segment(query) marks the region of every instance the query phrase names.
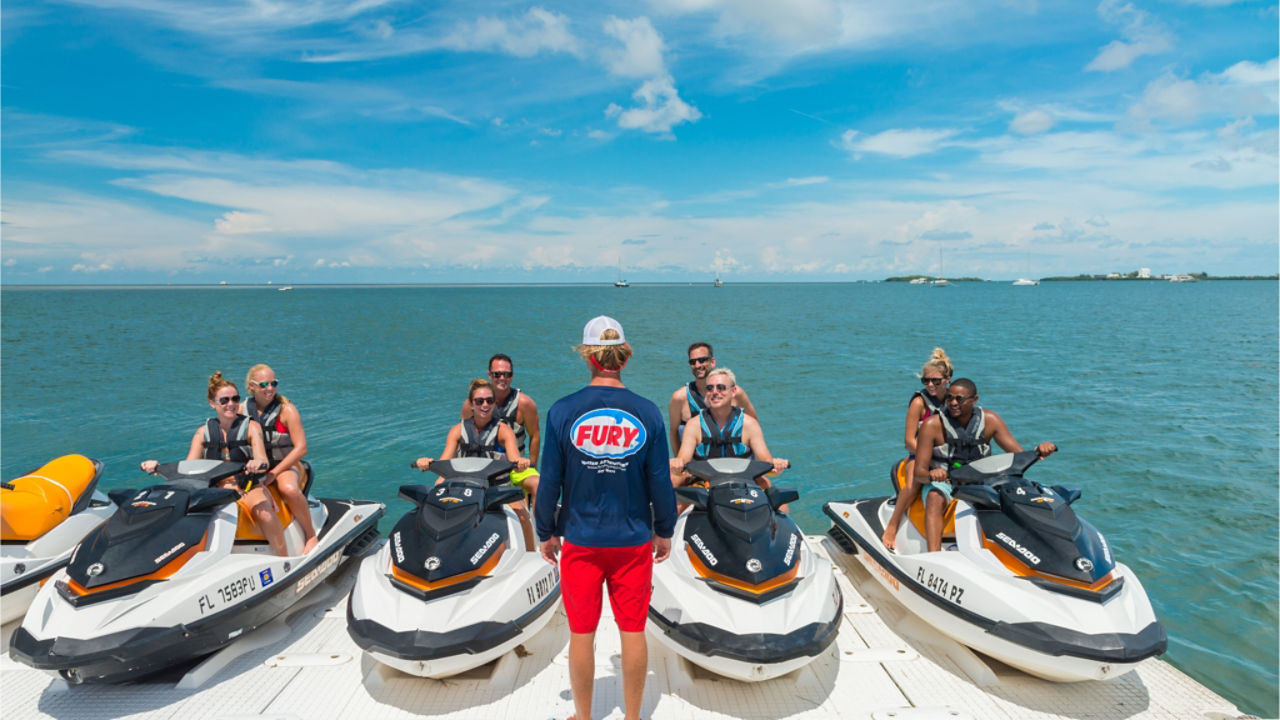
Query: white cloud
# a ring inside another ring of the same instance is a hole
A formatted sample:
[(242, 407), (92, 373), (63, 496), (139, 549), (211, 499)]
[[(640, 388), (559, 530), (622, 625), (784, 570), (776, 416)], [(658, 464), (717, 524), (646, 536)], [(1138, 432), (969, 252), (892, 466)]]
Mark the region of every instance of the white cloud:
[(630, 20), (611, 17), (604, 24), (605, 32), (621, 42), (623, 46), (604, 49), (601, 55), (611, 73), (617, 76), (631, 78), (644, 77), (646, 81), (631, 95), (638, 105), (625, 109), (613, 102), (605, 108), (605, 117), (616, 118), (618, 128), (639, 130), (671, 137), (672, 127), (680, 124), (697, 122), (702, 116), (701, 112), (681, 98), (664, 60), (664, 42), (647, 17)]
[(604, 32), (622, 43), (621, 47), (610, 47), (601, 51), (601, 56), (610, 72), (620, 77), (641, 78), (664, 76), (668, 73), (663, 56), (664, 42), (647, 17), (641, 17), (629, 20), (610, 16), (604, 23)]
[(669, 133), (673, 126), (687, 122), (695, 122), (701, 118), (701, 112), (681, 99), (669, 76), (647, 80), (632, 96), (639, 106), (624, 110), (615, 104), (611, 104), (606, 110), (606, 116), (617, 118), (618, 127), (625, 129), (637, 129), (652, 133)]
[(522, 18), (510, 20), (493, 17), (482, 17), (471, 23), (463, 23), (440, 42), (440, 47), (468, 51), (496, 51), (519, 57), (530, 57), (543, 51), (568, 53), (574, 55), (581, 54), (580, 42), (569, 29), (569, 21), (566, 16), (533, 6)]
[(1010, 131), (1023, 135), (1029, 135), (1042, 133), (1051, 129), (1055, 123), (1054, 117), (1042, 109), (1033, 109), (1019, 114), (1012, 120), (1009, 127)]
[(1140, 56), (1165, 53), (1173, 48), (1173, 37), (1159, 20), (1125, 0), (1103, 0), (1098, 7), (1098, 14), (1107, 23), (1121, 26), (1121, 34), (1125, 40), (1115, 40), (1106, 45), (1085, 68), (1086, 71), (1110, 72), (1128, 67)]
[(949, 144), (958, 131), (950, 129), (937, 130), (919, 129), (891, 129), (872, 135), (865, 135), (855, 130), (847, 130), (842, 136), (839, 144), (842, 149), (855, 153), (871, 153), (906, 158), (935, 152)]
[(1141, 123), (1163, 120), (1178, 122), (1190, 122), (1203, 115), (1222, 115), (1238, 117), (1256, 114), (1275, 116), (1279, 101), (1280, 61), (1273, 59), (1264, 63), (1238, 62), (1220, 73), (1205, 73), (1197, 79), (1181, 78), (1169, 71), (1149, 83), (1138, 101), (1130, 108), (1129, 117)]

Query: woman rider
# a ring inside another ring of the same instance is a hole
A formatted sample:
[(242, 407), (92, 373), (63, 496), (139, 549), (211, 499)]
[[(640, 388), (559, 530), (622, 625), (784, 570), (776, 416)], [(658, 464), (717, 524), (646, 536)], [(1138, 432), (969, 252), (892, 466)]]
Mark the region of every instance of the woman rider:
[[(483, 378), (471, 381), (468, 396), (472, 416), (453, 426), (448, 433), (445, 448), (438, 459), (448, 460), (458, 457), (474, 457), (504, 459), (515, 464), (517, 471), (527, 470), (530, 460), (520, 456), (515, 435), (509, 426), (494, 417), (495, 405), (495, 392), (491, 383)], [(517, 500), (511, 504), (520, 520), (525, 533), (526, 544), (531, 551), (535, 549), (529, 513), (523, 501)], [(536, 488), (536, 475), (525, 480), (523, 486), (529, 492), (531, 506)], [(414, 463), (420, 470), (426, 471), (434, 458), (421, 456)]]
[[(244, 463), (246, 473), (256, 473), (266, 469), (268, 465), (262, 430), (258, 423), (240, 414), (240, 396), (235, 384), (225, 379), (219, 370), (210, 377), (207, 394), (209, 405), (216, 411), (216, 417), (208, 420), (192, 437), (187, 460), (210, 459)], [(250, 510), (250, 515), (267, 540), (273, 552), (278, 555), (287, 555), (282, 526), (274, 511), (274, 506), (265, 486), (249, 480), (250, 489), (242, 493), (240, 502)], [(240, 489), (237, 482), (243, 475), (223, 480), (220, 487)], [(141, 463), (142, 471), (154, 473), (158, 463), (154, 460), (147, 460)]]
[(304, 538), (303, 554), (309, 552), (318, 542), (307, 500), (303, 488), (309, 468), (301, 462), (307, 451), (306, 438), (298, 410), (286, 397), (277, 393), (278, 380), (273, 370), (267, 364), (258, 364), (251, 367), (245, 380), (251, 397), (244, 404), (244, 414), (260, 423), (262, 430), (269, 463), (268, 471), (262, 479), (263, 485), (275, 484), (278, 491), (303, 532)]
[(904, 440), (908, 455), (905, 471), (907, 480), (900, 489), (893, 513), (882, 536), (882, 542), (887, 549), (894, 549), (896, 545), (896, 534), (902, 518), (918, 494), (918, 487), (912, 492), (918, 429), (927, 418), (945, 411), (945, 398), (953, 372), (952, 364), (942, 348), (936, 346), (922, 368), (920, 380), (923, 387), (914, 393), (909, 404), (904, 431)]

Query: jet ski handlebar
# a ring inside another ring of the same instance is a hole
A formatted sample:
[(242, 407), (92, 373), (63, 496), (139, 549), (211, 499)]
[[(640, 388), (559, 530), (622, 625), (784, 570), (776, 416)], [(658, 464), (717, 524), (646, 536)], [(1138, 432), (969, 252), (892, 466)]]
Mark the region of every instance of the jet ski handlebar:
[[(501, 480), (515, 468), (515, 464), (505, 460), (486, 458), (456, 458), (449, 460), (434, 460), (428, 465), (428, 469), (446, 480), (471, 478), (493, 481)], [(414, 469), (419, 468), (416, 463), (410, 463), (410, 467)]]
[(1034, 448), (1033, 450), (999, 454), (975, 460), (966, 465), (950, 469), (948, 474), (952, 482), (959, 484), (975, 484), (992, 485), (999, 484), (1001, 480), (1021, 477), (1029, 467), (1042, 458)]
[(685, 469), (688, 473), (712, 486), (732, 480), (752, 482), (756, 478), (773, 471), (772, 463), (750, 458), (714, 458), (705, 460), (694, 460), (686, 464)]
[(195, 459), (157, 464), (153, 473), (163, 478), (170, 484), (178, 484), (191, 487), (192, 489), (208, 487), (224, 479), (245, 471), (245, 464), (221, 460)]

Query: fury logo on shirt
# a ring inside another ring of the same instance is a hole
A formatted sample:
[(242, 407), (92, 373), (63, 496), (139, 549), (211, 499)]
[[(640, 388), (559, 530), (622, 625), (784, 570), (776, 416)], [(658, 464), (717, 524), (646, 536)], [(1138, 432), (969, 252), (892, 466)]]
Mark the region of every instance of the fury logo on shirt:
[(634, 454), (644, 445), (647, 435), (645, 428), (636, 417), (622, 410), (610, 409), (597, 409), (584, 414), (573, 423), (570, 430), (570, 440), (575, 447), (585, 454), (595, 458), (622, 458)]

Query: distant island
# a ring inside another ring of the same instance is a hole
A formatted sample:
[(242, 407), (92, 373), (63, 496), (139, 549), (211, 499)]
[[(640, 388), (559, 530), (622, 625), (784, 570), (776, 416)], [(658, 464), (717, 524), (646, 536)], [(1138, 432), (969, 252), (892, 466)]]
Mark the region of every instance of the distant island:
[[(1139, 271), (1134, 271), (1129, 273), (1083, 274), (1072, 276), (1055, 276), (1040, 278), (1041, 282), (1064, 281), (1146, 281), (1169, 282), (1171, 276), (1164, 276), (1144, 274)], [(1180, 276), (1196, 281), (1249, 280), (1280, 280), (1280, 275), (1276, 274), (1264, 275), (1214, 276), (1202, 272), (1198, 273), (1190, 273)], [(934, 280), (935, 276), (917, 275), (898, 276), (885, 278), (884, 282), (902, 282), (909, 283), (914, 280), (921, 279), (928, 281)], [(967, 282), (1011, 282), (1006, 280), (992, 281), (977, 277), (960, 277), (956, 278), (945, 278), (948, 283)]]

